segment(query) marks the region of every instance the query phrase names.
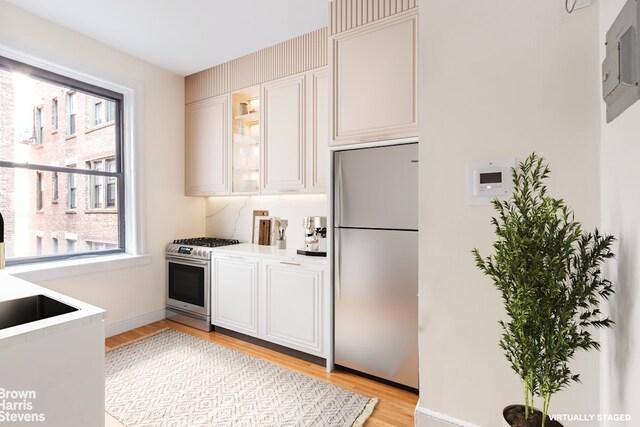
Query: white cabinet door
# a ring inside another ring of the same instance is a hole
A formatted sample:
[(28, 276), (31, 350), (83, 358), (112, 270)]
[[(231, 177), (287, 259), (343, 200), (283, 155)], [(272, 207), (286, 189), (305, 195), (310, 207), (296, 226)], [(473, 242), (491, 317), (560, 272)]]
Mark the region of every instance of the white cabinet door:
[(212, 290), (211, 294), (212, 324), (252, 336), (257, 336), (259, 332), (258, 325), (258, 308), (259, 260), (239, 257), (235, 258), (213, 256), (212, 264)]
[(329, 148), (328, 148), (330, 136), (329, 127), (329, 113), (330, 109), (329, 96), (329, 73), (327, 67), (323, 67), (309, 72), (307, 91), (309, 102), (307, 126), (308, 137), (307, 140), (307, 189), (312, 192), (322, 192), (326, 191), (327, 185)]
[(305, 186), (305, 75), (301, 74), (267, 83), (263, 85), (261, 100), (263, 114), (261, 124), (263, 148), (262, 155), (262, 188), (264, 193), (272, 193), (302, 190)]
[(305, 266), (296, 263), (265, 261), (264, 298), (265, 325), (264, 332), (264, 339), (295, 349), (320, 356), (327, 357), (323, 352), (323, 330), (322, 326), (324, 305), (323, 296), (323, 269), (313, 266)]
[(330, 53), (329, 57), (332, 73), (332, 145), (345, 144), (417, 136), (417, 68), (418, 58), (417, 53), (418, 27), (417, 12), (412, 10), (340, 33), (330, 38)]
[(185, 114), (186, 137), (185, 162), (185, 194), (191, 196), (202, 196), (218, 194), (227, 194), (229, 190), (229, 95), (224, 95), (186, 105)]

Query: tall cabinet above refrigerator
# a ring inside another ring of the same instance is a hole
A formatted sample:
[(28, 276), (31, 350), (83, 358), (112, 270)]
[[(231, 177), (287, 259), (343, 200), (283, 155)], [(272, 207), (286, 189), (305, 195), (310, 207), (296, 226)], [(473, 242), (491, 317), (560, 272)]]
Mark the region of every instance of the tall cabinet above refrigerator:
[(339, 151), (334, 152), (334, 207), (333, 218), (334, 264), (335, 364), (413, 388), (418, 387), (418, 143), (381, 147)]

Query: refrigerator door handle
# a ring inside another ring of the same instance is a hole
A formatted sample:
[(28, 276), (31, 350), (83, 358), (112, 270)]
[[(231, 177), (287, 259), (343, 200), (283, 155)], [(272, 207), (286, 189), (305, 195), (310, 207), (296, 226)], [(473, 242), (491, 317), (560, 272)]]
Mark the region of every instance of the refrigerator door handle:
[(336, 301), (341, 300), (341, 249), (340, 244), (341, 244), (339, 236), (340, 230), (338, 229), (334, 229), (334, 242), (335, 246), (334, 267), (334, 272), (335, 276), (334, 279), (335, 293), (335, 297)]
[(342, 187), (343, 172), (342, 167), (342, 158), (340, 153), (336, 153), (335, 159), (336, 161), (335, 168), (336, 166), (336, 177), (335, 196), (336, 204), (334, 207), (335, 214), (334, 223), (338, 226), (342, 225), (343, 194)]

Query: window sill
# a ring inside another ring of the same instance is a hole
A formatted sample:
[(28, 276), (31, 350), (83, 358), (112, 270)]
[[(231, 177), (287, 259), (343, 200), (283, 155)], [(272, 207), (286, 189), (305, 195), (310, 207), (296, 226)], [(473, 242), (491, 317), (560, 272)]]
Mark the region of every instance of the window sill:
[(96, 131), (102, 129), (106, 128), (110, 126), (113, 126), (115, 122), (113, 121), (108, 121), (110, 122), (106, 122), (92, 126), (91, 128), (85, 131), (85, 134), (88, 134)]
[(73, 133), (75, 134), (67, 135), (65, 138), (65, 140), (69, 140), (73, 139), (77, 137), (77, 134)]
[(115, 209), (88, 209), (90, 210), (85, 210), (85, 214), (116, 214), (119, 212)]
[(21, 279), (33, 282), (38, 282), (65, 278), (134, 267), (150, 264), (152, 259), (151, 255), (139, 255), (120, 254), (112, 255), (98, 256), (87, 258), (20, 265), (7, 267), (6, 272)]
[(65, 214), (77, 214), (77, 209), (73, 208), (71, 209), (67, 209), (65, 212)]

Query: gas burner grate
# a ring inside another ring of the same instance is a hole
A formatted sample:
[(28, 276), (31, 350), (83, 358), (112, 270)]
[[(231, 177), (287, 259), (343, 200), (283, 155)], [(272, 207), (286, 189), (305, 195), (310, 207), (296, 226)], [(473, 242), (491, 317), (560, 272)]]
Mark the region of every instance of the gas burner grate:
[(177, 239), (172, 242), (175, 244), (181, 244), (193, 246), (210, 247), (216, 247), (232, 245), (241, 243), (235, 239), (209, 238), (211, 237), (195, 237), (197, 238)]

